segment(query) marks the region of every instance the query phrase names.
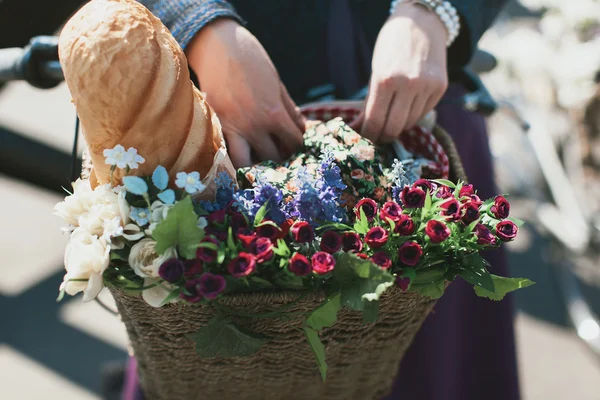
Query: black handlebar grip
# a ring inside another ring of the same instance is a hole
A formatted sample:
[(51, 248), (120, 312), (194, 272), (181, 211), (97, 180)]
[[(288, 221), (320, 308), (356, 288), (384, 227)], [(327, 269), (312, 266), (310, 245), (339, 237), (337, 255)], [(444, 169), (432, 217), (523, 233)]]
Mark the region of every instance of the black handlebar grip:
[(8, 49), (0, 50), (0, 82), (5, 82), (13, 80), (25, 80), (30, 84), (35, 87), (43, 89), (47, 89), (55, 87), (64, 79), (58, 61), (58, 38), (53, 36), (39, 36), (32, 39), (29, 45), (24, 49)]
[(18, 48), (10, 48), (6, 49), (0, 49), (0, 83), (15, 80), (21, 80), (25, 78), (21, 66), (21, 61), (25, 53), (25, 50)]

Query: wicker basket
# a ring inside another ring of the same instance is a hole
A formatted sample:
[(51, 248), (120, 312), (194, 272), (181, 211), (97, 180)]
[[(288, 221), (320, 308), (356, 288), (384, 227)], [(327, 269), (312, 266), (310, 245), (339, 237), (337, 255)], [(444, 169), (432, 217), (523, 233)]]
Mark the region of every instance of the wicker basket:
[[(273, 338), (252, 356), (232, 359), (202, 359), (196, 354), (195, 344), (185, 336), (195, 332), (214, 315), (214, 309), (207, 307), (168, 305), (157, 309), (146, 304), (141, 298), (128, 295), (115, 289), (111, 290), (128, 333), (138, 364), (138, 371), (142, 388), (149, 400), (194, 399), (233, 399), (240, 400), (297, 399), (360, 400), (381, 398), (390, 391), (401, 359), (435, 302), (418, 294), (402, 292), (395, 287), (382, 296), (377, 323), (363, 325), (362, 314), (345, 309), (339, 312), (336, 324), (322, 332), (321, 338), (325, 346), (328, 369), (326, 383), (322, 382), (314, 357), (301, 329), (306, 317), (298, 314), (285, 319), (270, 318), (262, 319), (232, 319), (237, 323), (253, 331)], [(275, 310), (296, 300), (299, 292), (277, 292), (230, 295), (221, 299), (221, 304), (246, 312), (263, 313)], [(452, 141), (442, 129), (436, 127), (434, 134), (437, 143), (444, 148), (450, 168), (450, 180), (464, 179), (464, 172)], [(356, 115), (357, 109), (354, 104), (340, 103), (303, 109), (307, 115), (345, 116)], [(325, 298), (324, 293), (315, 292), (309, 294), (285, 312), (300, 312), (313, 311)]]

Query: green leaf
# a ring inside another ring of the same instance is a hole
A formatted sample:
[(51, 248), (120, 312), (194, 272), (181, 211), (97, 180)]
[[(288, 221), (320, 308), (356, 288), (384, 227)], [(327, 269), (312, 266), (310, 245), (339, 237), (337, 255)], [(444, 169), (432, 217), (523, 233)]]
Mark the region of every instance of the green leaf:
[(442, 179), (435, 179), (437, 180), (432, 180), (432, 182), (438, 183), (438, 184), (447, 186), (453, 189), (457, 186), (452, 182), (448, 180)]
[(303, 329), (304, 329), (305, 335), (313, 353), (315, 355), (316, 361), (320, 371), (323, 382), (325, 381), (327, 372), (327, 365), (325, 359), (325, 349), (316, 331), (306, 325)]
[(525, 223), (526, 222), (517, 218), (511, 217), (507, 219), (513, 222), (513, 223), (519, 227), (523, 226)]
[(490, 292), (494, 292), (494, 283), (487, 268), (490, 264), (478, 254), (473, 254), (463, 258), (460, 262), (460, 269), (459, 276), (472, 285), (480, 287)]
[(445, 286), (445, 280), (440, 281), (426, 284), (418, 284), (420, 285), (414, 284), (410, 286), (409, 292), (415, 292), (420, 293), (421, 295), (435, 299), (439, 298), (443, 295)]
[(364, 235), (369, 231), (366, 229), (364, 229), (364, 227), (360, 222), (358, 219), (355, 223), (353, 228), (356, 233)]
[(368, 301), (365, 305), (363, 312), (363, 324), (374, 323), (377, 321), (379, 309), (379, 301)]
[(246, 357), (256, 353), (264, 343), (271, 339), (266, 336), (249, 331), (233, 323), (228, 322), (227, 318), (219, 315), (214, 317), (203, 327), (195, 333), (188, 336), (196, 343), (196, 350), (199, 356), (203, 358), (208, 358), (221, 357), (225, 358), (240, 357)]
[(233, 239), (233, 234), (232, 227), (229, 227), (228, 232), (227, 245), (229, 250), (233, 252), (237, 252), (237, 247)]
[(366, 233), (369, 229), (368, 223), (368, 219), (364, 210), (365, 209), (361, 207), (360, 210), (360, 222), (362, 230)]
[(378, 300), (381, 294), (389, 287), (393, 285), (394, 277), (387, 271), (380, 268), (369, 260), (361, 259), (350, 253), (343, 253), (337, 261), (333, 274), (334, 286), (338, 287), (341, 291), (341, 303), (355, 310), (363, 311), (366, 302)]
[(295, 290), (304, 289), (304, 280), (300, 277), (293, 275), (288, 275), (287, 273), (277, 278), (275, 282), (276, 286), (281, 289), (290, 289)]
[(426, 196), (424, 204), (424, 212), (426, 213), (430, 210), (432, 202), (432, 198), (431, 194), (428, 189)]
[(128, 192), (137, 195), (145, 195), (148, 191), (148, 187), (146, 182), (142, 178), (135, 176), (127, 176), (123, 178), (123, 183)]
[(277, 242), (277, 246), (273, 247), (273, 252), (281, 257), (285, 258), (289, 257), (291, 253), (284, 239), (279, 239)]
[(183, 290), (178, 288), (170, 292), (168, 296), (164, 299), (160, 306), (162, 307), (163, 305), (167, 304), (173, 300), (179, 297)]
[(255, 227), (259, 225), (264, 219), (268, 211), (268, 202), (266, 202), (258, 211), (255, 217), (254, 221), (254, 225)]
[(465, 231), (465, 235), (467, 236), (471, 235), (473, 231), (477, 225), (480, 221), (480, 218), (479, 218), (468, 225)]
[(325, 327), (330, 327), (337, 321), (337, 313), (341, 308), (341, 301), (340, 303), (341, 296), (339, 292), (326, 300), (326, 302), (313, 311), (309, 316), (306, 323), (309, 327), (317, 331), (319, 331)]
[(316, 228), (317, 233), (318, 232), (328, 230), (330, 230), (351, 231), (352, 229), (351, 227), (345, 224), (339, 223), (329, 223), (320, 226)]
[(179, 253), (185, 259), (194, 259), (199, 242), (204, 238), (204, 231), (197, 226), (197, 217), (194, 211), (192, 201), (190, 197), (186, 197), (172, 207), (164, 220), (159, 223), (154, 230), (152, 235), (156, 243), (155, 249), (158, 254), (162, 254), (170, 248), (176, 246), (178, 247)]
[(254, 290), (258, 291), (266, 289), (272, 289), (275, 287), (270, 282), (262, 278), (255, 276), (251, 276), (248, 280), (251, 289)]
[(475, 287), (475, 292), (479, 297), (483, 297), (498, 301), (502, 300), (506, 294), (515, 290), (531, 286), (536, 283), (525, 278), (510, 278), (493, 275), (491, 275), (494, 285), (495, 289), (494, 293), (485, 289), (479, 287)]

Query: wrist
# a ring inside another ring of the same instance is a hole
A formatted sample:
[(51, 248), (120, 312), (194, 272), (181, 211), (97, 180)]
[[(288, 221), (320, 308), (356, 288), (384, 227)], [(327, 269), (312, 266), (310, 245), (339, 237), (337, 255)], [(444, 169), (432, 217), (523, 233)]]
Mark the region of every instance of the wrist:
[(227, 44), (230, 40), (235, 39), (235, 31), (242, 26), (237, 21), (227, 18), (218, 18), (205, 26), (198, 32), (190, 42), (185, 52), (190, 66), (198, 76), (199, 78), (207, 65), (210, 65), (210, 59), (218, 58), (227, 51)]
[(446, 33), (446, 44), (448, 48), (455, 41), (459, 34), (461, 26), (458, 14), (454, 6), (448, 0), (393, 0), (390, 5), (390, 16), (403, 14), (402, 10), (410, 7), (415, 8), (420, 8), (435, 16), (443, 26)]
[(390, 15), (390, 18), (400, 17), (409, 19), (426, 31), (431, 40), (434, 42), (446, 43), (449, 38), (449, 33), (441, 19), (434, 13), (414, 2), (403, 2), (398, 4)]

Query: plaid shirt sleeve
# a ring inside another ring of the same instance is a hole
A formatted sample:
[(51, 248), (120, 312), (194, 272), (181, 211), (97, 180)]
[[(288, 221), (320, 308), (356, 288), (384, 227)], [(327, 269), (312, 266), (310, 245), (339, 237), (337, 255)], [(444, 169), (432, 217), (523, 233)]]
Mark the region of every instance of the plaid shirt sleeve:
[(180, 45), (184, 49), (198, 32), (206, 25), (217, 18), (230, 18), (244, 24), (244, 22), (229, 2), (224, 0), (137, 0), (145, 6), (166, 25)]

